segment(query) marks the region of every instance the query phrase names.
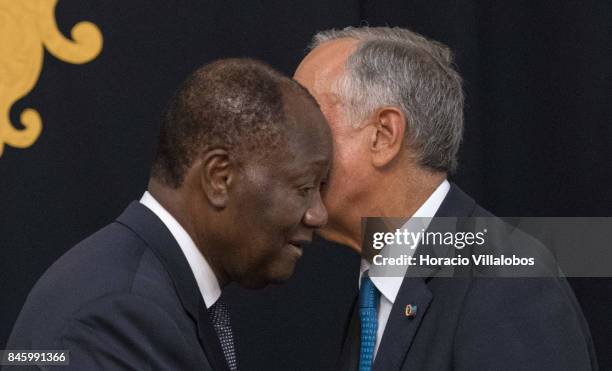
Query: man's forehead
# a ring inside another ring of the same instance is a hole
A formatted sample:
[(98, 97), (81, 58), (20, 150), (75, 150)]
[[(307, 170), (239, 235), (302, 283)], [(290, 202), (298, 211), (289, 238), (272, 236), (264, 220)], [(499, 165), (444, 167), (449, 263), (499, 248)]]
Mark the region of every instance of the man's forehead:
[(293, 77), (313, 93), (321, 93), (327, 91), (331, 82), (333, 81), (343, 73), (346, 60), (356, 47), (358, 42), (356, 39), (348, 38), (341, 38), (323, 43), (309, 53), (300, 64)]
[(323, 151), (327, 145), (331, 145), (331, 132), (324, 117), (316, 107), (312, 106), (313, 107), (306, 110), (300, 110), (292, 112), (291, 117), (287, 123), (286, 132), (293, 152), (297, 149), (304, 149), (305, 152), (313, 151), (315, 153)]
[(331, 150), (331, 132), (323, 115), (315, 103), (302, 96), (297, 96), (286, 104), (287, 122), (288, 145), (290, 152), (309, 158), (325, 158), (329, 157)]
[(271, 171), (277, 174), (284, 174), (292, 179), (311, 175), (319, 172), (322, 167), (327, 168), (331, 161), (333, 150), (331, 140), (328, 136), (323, 136), (319, 129), (311, 128), (292, 129), (292, 134), (289, 139), (275, 149), (276, 155), (271, 157), (267, 165)]

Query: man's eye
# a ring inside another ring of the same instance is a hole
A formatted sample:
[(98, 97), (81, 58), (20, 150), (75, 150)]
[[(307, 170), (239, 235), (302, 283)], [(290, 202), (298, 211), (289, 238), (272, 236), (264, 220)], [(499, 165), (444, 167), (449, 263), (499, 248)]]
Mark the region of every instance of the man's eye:
[(306, 196), (310, 194), (313, 189), (314, 191), (314, 187), (310, 186), (306, 187), (301, 187), (299, 190), (300, 194), (304, 196)]

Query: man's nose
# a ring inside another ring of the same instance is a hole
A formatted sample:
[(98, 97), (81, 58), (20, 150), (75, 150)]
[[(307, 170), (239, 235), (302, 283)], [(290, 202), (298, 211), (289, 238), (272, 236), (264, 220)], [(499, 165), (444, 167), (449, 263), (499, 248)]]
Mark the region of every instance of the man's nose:
[(320, 192), (317, 192), (315, 197), (313, 198), (311, 206), (307, 209), (303, 219), (304, 223), (308, 226), (312, 228), (319, 228), (324, 226), (327, 222), (328, 218), (328, 214), (325, 205), (323, 204)]

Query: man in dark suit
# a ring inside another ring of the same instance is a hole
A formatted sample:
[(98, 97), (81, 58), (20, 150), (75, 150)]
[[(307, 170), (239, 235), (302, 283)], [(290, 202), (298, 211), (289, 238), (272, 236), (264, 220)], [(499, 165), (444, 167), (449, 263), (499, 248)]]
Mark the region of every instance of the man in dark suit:
[(157, 370), (238, 370), (229, 313), (222, 296), (222, 288), (231, 281), (247, 287), (258, 287), (288, 279), (302, 253), (301, 245), (311, 239), (313, 230), (326, 223), (327, 213), (320, 196), (320, 186), (327, 174), (331, 153), (331, 137), (325, 120), (312, 97), (298, 84), (259, 62), (243, 59), (217, 61), (198, 69), (184, 82), (170, 103), (163, 125), (147, 191), (139, 202), (135, 201), (113, 222), (75, 246), (50, 267), (31, 291), (10, 336), (7, 349), (66, 350), (70, 352), (69, 370), (118, 369)]
[[(328, 225), (320, 231), (325, 238), (342, 243), (360, 251), (362, 246), (361, 217), (493, 217), (446, 178), (457, 166), (457, 153), (463, 132), (463, 96), (460, 77), (453, 67), (451, 53), (445, 46), (405, 29), (364, 27), (322, 32), (314, 37), (311, 51), (300, 64), (294, 77), (308, 89), (318, 102), (331, 127), (335, 143), (333, 165), (323, 196), (329, 213)], [(463, 269), (461, 278), (445, 278), (434, 275), (383, 277), (372, 274), (372, 261), (364, 258), (361, 265), (359, 295), (350, 314), (339, 368), (349, 370), (591, 370), (597, 367), (589, 331), (581, 311), (566, 281), (557, 277), (537, 278), (483, 278)], [(458, 222), (453, 228), (463, 228)]]

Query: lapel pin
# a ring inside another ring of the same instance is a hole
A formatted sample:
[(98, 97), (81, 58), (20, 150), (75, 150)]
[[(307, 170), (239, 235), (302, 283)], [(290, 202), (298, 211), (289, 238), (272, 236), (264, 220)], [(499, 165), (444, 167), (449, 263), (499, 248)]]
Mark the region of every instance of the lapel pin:
[(414, 318), (416, 315), (417, 309), (417, 305), (409, 304), (405, 306), (405, 316), (409, 318)]

